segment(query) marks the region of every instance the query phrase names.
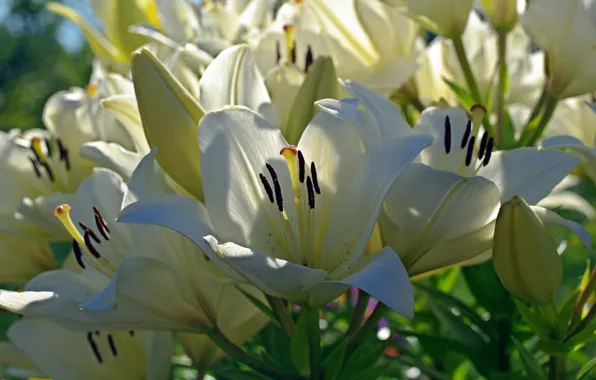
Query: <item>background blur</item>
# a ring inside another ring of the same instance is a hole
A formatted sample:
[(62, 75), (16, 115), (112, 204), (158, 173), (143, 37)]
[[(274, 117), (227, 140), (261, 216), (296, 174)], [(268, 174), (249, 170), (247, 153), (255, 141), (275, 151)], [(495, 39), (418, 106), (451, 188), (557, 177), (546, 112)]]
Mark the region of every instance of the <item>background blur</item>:
[[(43, 106), (48, 97), (55, 92), (73, 86), (83, 86), (87, 83), (91, 68), (92, 53), (86, 45), (81, 33), (75, 25), (47, 11), (45, 7), (47, 0), (0, 0), (0, 129), (42, 127), (41, 116)], [(89, 20), (94, 21), (88, 0), (67, 0), (62, 2), (81, 10)]]

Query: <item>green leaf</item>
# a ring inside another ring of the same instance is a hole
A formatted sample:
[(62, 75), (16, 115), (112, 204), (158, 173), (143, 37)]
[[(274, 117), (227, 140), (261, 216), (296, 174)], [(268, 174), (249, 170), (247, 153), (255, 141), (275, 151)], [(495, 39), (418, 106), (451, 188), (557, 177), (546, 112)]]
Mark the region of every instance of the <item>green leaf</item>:
[(565, 336), (568, 330), (571, 319), (575, 310), (575, 306), (578, 298), (580, 294), (580, 290), (575, 290), (570, 296), (560, 310), (557, 317), (557, 328), (560, 336)]
[(497, 319), (510, 319), (514, 316), (515, 307), (512, 297), (503, 287), (493, 267), (492, 261), (481, 264), (462, 268), (462, 272), (470, 291), (474, 296), (479, 305), (483, 306), (492, 315)]
[(369, 368), (375, 366), (384, 353), (386, 346), (384, 342), (379, 341), (378, 344), (362, 344), (354, 351), (350, 357), (346, 359), (343, 367), (336, 379), (345, 379), (360, 371), (364, 368)]
[(540, 350), (551, 356), (564, 355), (568, 354), (571, 350), (569, 346), (564, 343), (555, 340), (549, 339), (547, 340), (540, 340), (537, 345)]
[(322, 363), (323, 367), (324, 380), (332, 380), (337, 378), (337, 376), (341, 370), (343, 364), (347, 342), (345, 338), (329, 353)]
[(540, 365), (533, 356), (516, 338), (512, 337), (512, 339), (518, 350), (520, 354), (521, 361), (528, 376), (531, 380), (546, 380), (547, 376)]
[(432, 302), (429, 298), (428, 303), (433, 314), (444, 324), (445, 324), (451, 336), (461, 343), (479, 350), (485, 348), (486, 346), (484, 339), (458, 316), (452, 313), (451, 309), (439, 304)]
[[(388, 365), (381, 365), (379, 366), (367, 367), (361, 368), (361, 370), (352, 374), (349, 374), (345, 379), (351, 380), (373, 379), (377, 379), (387, 372), (388, 368)], [(343, 377), (338, 377), (338, 379), (344, 379)]]
[(546, 340), (550, 339), (550, 333), (551, 331), (549, 327), (542, 319), (542, 318), (535, 313), (529, 308), (519, 301), (515, 300), (515, 304), (523, 319), (528, 325), (533, 332), (542, 339)]
[(239, 290), (249, 301), (266, 315), (273, 322), (278, 326), (281, 327), (277, 318), (274, 312), (263, 302), (244, 290), (240, 286), (236, 286), (237, 290)]
[(284, 367), (292, 367), (293, 363), (290, 351), (290, 340), (285, 332), (280, 328), (270, 323), (261, 333), (262, 343), (266, 351), (277, 364)]
[(595, 357), (581, 367), (575, 379), (580, 380), (584, 378), (595, 368), (596, 368), (596, 357)]
[(506, 108), (504, 111), (503, 127), (502, 136), (502, 149), (504, 150), (513, 149), (516, 145), (515, 135), (516, 133), (516, 127), (510, 114)]
[(596, 321), (589, 324), (578, 333), (571, 337), (566, 343), (570, 346), (568, 347), (573, 347), (577, 345), (582, 344), (589, 340), (594, 338), (595, 333), (596, 329)]
[(455, 297), (432, 287), (419, 283), (415, 283), (414, 286), (421, 290), (426, 294), (437, 300), (457, 309), (463, 315), (467, 317), (486, 334), (493, 337), (495, 332), (491, 325), (482, 319), (473, 308), (467, 305)]
[(290, 353), (292, 361), (301, 374), (308, 374), (309, 370), (309, 351), (307, 323), (308, 318), (306, 318), (307, 313), (302, 312), (296, 324), (296, 327), (292, 335), (290, 342)]
[(457, 84), (442, 76), (442, 79), (447, 85), (455, 94), (466, 109), (470, 109), (476, 103), (471, 95), (468, 91), (461, 87)]

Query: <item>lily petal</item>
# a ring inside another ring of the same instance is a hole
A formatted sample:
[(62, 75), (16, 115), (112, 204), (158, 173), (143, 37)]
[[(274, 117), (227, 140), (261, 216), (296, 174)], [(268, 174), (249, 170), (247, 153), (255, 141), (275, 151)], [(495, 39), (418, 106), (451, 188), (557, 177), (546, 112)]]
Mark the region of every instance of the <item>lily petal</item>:
[(496, 184), (500, 189), (502, 202), (508, 201), (515, 195), (519, 195), (530, 204), (535, 204), (550, 193), (552, 189), (574, 169), (579, 161), (578, 157), (559, 151), (550, 151), (542, 152), (534, 148), (527, 147), (506, 151), (494, 152), (489, 163), (478, 171), (478, 175), (487, 178)]
[(573, 221), (565, 219), (554, 212), (545, 208), (537, 206), (532, 206), (532, 209), (540, 219), (546, 226), (560, 227), (564, 227), (576, 235), (584, 246), (585, 247), (591, 247), (591, 237), (588, 231), (583, 227), (579, 224)]
[(81, 157), (83, 157), (94, 162), (100, 166), (110, 169), (125, 177), (130, 177), (133, 171), (140, 161), (141, 156), (137, 153), (127, 150), (118, 144), (101, 141), (95, 141), (83, 145), (80, 151)]

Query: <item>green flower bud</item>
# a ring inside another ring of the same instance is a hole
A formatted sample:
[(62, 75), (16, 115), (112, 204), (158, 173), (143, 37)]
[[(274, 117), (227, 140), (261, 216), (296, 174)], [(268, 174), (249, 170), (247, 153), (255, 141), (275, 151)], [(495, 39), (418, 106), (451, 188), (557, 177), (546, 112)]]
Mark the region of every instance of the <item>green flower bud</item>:
[(557, 251), (555, 243), (546, 230), (542, 222), (527, 203), (520, 196), (514, 196), (510, 201), (503, 204), (499, 212), (496, 223), (493, 245), (493, 262), (497, 273), (504, 287), (512, 294), (524, 300), (539, 304), (547, 304), (553, 301), (557, 290), (562, 280), (562, 262)]
[(516, 25), (518, 20), (517, 5), (517, 0), (481, 0), (482, 5), (490, 21), (496, 30), (505, 32), (509, 32)]
[(318, 57), (309, 69), (303, 82), (295, 97), (292, 107), (286, 122), (281, 127), (282, 132), (289, 144), (297, 144), (305, 128), (318, 111), (314, 104), (317, 100), (328, 98), (337, 98), (339, 89), (338, 86), (338, 79), (334, 65), (330, 57)]
[(133, 54), (131, 66), (135, 91), (140, 115), (146, 137), (150, 147), (158, 146), (158, 151), (156, 159), (166, 173), (187, 191), (198, 199), (202, 201), (203, 197), (200, 163), (200, 152), (198, 144), (198, 123), (205, 112), (199, 104), (154, 55), (147, 49), (143, 48)]

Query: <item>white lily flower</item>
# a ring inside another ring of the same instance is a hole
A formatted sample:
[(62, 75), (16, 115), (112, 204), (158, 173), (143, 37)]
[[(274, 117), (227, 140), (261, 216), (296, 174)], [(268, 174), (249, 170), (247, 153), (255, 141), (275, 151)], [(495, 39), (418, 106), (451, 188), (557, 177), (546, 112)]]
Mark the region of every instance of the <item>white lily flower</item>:
[(450, 38), (458, 37), (462, 34), (467, 24), (468, 18), (473, 6), (474, 0), (386, 0), (386, 2), (396, 6), (422, 25), (425, 28), (437, 34)]
[[(550, 95), (558, 99), (581, 95), (596, 90), (596, 68), (592, 63), (596, 57), (596, 51), (593, 47), (596, 43), (596, 8), (594, 2), (589, 0), (572, 0), (568, 1), (548, 0), (538, 0), (529, 2), (526, 12), (520, 16), (521, 22), (534, 41), (546, 52), (549, 77)], [(552, 25), (558, 25), (554, 29)]]
[[(226, 336), (235, 343), (241, 343), (253, 336), (267, 323), (268, 318), (241, 293), (236, 286), (211, 264), (199, 247), (173, 231), (157, 226), (133, 226), (113, 222), (121, 207), (152, 196), (175, 193), (167, 183), (160, 168), (154, 164), (155, 150), (141, 162), (127, 186), (117, 174), (107, 169), (97, 169), (79, 188), (71, 206), (63, 205), (56, 209), (56, 214), (72, 236), (74, 255), (83, 272), (81, 276), (65, 270), (46, 273), (37, 277), (21, 292), (0, 291), (0, 307), (28, 316), (45, 318), (75, 328), (111, 330), (166, 330), (197, 333), (217, 325)], [(223, 354), (218, 351), (208, 357), (200, 352), (208, 347), (214, 347), (212, 342), (187, 334), (182, 339), (195, 359), (201, 361), (196, 365), (208, 365)], [(242, 289), (257, 298), (263, 295), (247, 287)]]
[[(379, 221), (383, 241), (398, 252), (411, 277), (461, 263), (480, 261), (490, 257), (495, 220), (501, 204), (515, 195), (523, 196), (529, 203), (534, 204), (543, 198), (576, 166), (578, 159), (571, 155), (556, 151), (544, 152), (534, 148), (523, 148), (506, 151), (492, 152), (493, 140), (480, 128), (484, 112), (479, 105), (472, 112), (472, 121), (463, 109), (430, 107), (423, 111), (415, 127), (411, 130), (393, 103), (354, 82), (345, 82), (346, 87), (357, 100), (341, 101), (326, 100), (318, 103), (322, 109), (365, 131), (364, 136), (368, 136), (368, 144), (374, 146), (395, 135), (423, 134), (435, 137), (434, 143), (420, 154), (419, 162), (411, 165), (400, 177), (388, 192)], [(547, 210), (535, 207), (540, 213), (545, 224), (563, 225), (577, 233), (585, 244), (589, 244), (590, 236), (582, 227)]]
[(27, 378), (42, 378), (45, 376), (37, 366), (17, 347), (11, 341), (2, 341), (0, 344), (0, 365), (5, 366), (0, 374), (1, 376), (11, 376)]
[[(509, 78), (509, 88), (505, 95), (505, 104), (519, 103), (532, 105), (536, 102), (544, 82), (544, 56), (542, 52), (531, 53), (531, 41), (519, 25), (507, 34), (507, 55), (506, 59)], [(443, 77), (455, 83), (466, 90), (467, 84), (452, 43), (448, 38), (438, 37), (428, 46), (421, 64), (421, 68), (416, 74), (415, 78), (420, 99), (427, 103), (443, 98), (451, 104), (458, 104), (458, 98), (444, 81)], [(466, 48), (466, 54), (483, 99), (488, 99), (497, 88), (496, 84), (498, 55), (497, 48), (497, 33), (492, 30), (490, 24), (481, 20), (476, 14), (472, 13), (465, 31), (462, 36), (463, 43)]]
[(0, 135), (0, 149), (5, 159), (0, 169), (2, 179), (11, 182), (5, 186), (8, 195), (1, 201), (5, 204), (0, 211), (0, 229), (14, 233), (36, 235), (49, 239), (59, 239), (65, 236), (63, 230), (52, 216), (52, 208), (59, 204), (67, 202), (79, 185), (91, 172), (95, 164), (79, 155), (79, 151), (84, 143), (99, 140), (117, 143), (129, 150), (134, 151), (143, 147), (144, 139), (141, 127), (130, 128), (117, 120), (101, 106), (101, 99), (117, 94), (127, 94), (133, 91), (131, 82), (116, 74), (106, 74), (100, 65), (95, 64), (90, 83), (86, 89), (74, 88), (54, 94), (46, 103), (43, 113), (43, 120), (47, 130), (30, 130), (21, 134), (15, 131)]
[(21, 320), (13, 323), (8, 330), (8, 335), (12, 342), (30, 362), (24, 365), (37, 367), (38, 376), (69, 380), (88, 379), (92, 380), (111, 379), (163, 380), (168, 378), (170, 369), (171, 343), (170, 334), (162, 332), (154, 334), (112, 331), (98, 331), (82, 332), (69, 330), (53, 322), (38, 318), (26, 317)]
[(163, 225), (179, 232), (201, 247), (212, 261), (234, 280), (251, 284), (268, 294), (309, 306), (319, 306), (334, 299), (350, 286), (359, 287), (404, 315), (413, 316), (413, 294), (407, 275), (395, 252), (388, 248), (362, 256), (375, 223), (385, 193), (398, 176), (430, 141), (428, 136), (414, 136), (387, 141), (382, 148), (363, 151), (358, 131), (321, 111), (307, 127), (296, 147), (289, 146), (279, 130), (257, 114), (244, 107), (231, 107), (206, 114), (199, 124), (199, 141), (206, 208), (213, 228), (208, 224), (202, 204), (183, 196), (165, 196), (134, 204), (123, 210), (119, 218), (125, 222)]
[(414, 47), (417, 29), (416, 24), (401, 14), (394, 8), (376, 0), (351, 0), (347, 2), (343, 0), (307, 0), (286, 3), (281, 6), (274, 22), (258, 42), (256, 50), (258, 67), (265, 73), (279, 65), (295, 65), (299, 71), (305, 71), (315, 58), (322, 55), (332, 57), (338, 76), (358, 80), (382, 92), (389, 93), (396, 89), (412, 75), (418, 67)]

